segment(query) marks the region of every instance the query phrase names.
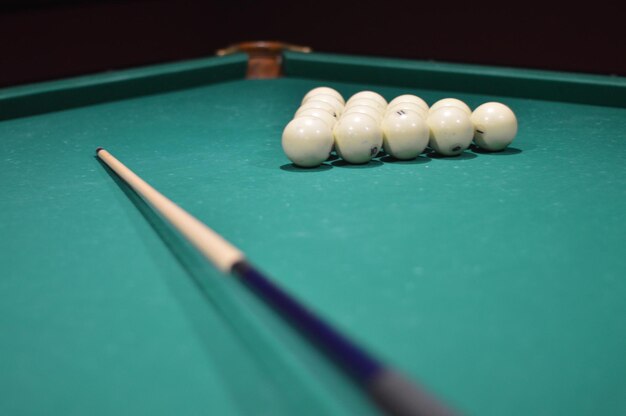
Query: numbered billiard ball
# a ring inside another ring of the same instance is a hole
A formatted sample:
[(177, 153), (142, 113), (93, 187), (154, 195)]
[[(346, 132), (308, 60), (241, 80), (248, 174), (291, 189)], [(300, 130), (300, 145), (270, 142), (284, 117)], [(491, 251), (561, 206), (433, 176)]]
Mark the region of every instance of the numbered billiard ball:
[(367, 163), (378, 153), (382, 146), (383, 140), (382, 131), (378, 122), (373, 118), (365, 114), (356, 112), (347, 114), (341, 117), (334, 128), (335, 147), (339, 155), (347, 162), (356, 164)]
[(303, 104), (308, 100), (317, 95), (322, 94), (334, 96), (342, 105), (345, 105), (345, 101), (343, 97), (339, 92), (332, 88), (323, 86), (322, 87), (318, 87), (311, 90), (303, 97), (302, 104)]
[(429, 138), (429, 129), (425, 119), (419, 113), (409, 110), (399, 110), (401, 111), (387, 113), (381, 125), (383, 136), (383, 146), (386, 152), (397, 159), (405, 160), (415, 158), (425, 149), (428, 144)]
[(310, 116), (318, 118), (322, 120), (332, 129), (337, 121), (335, 117), (326, 111), (322, 109), (316, 108), (305, 108), (298, 111), (294, 118), (297, 118), (305, 116)]
[(346, 105), (345, 109), (348, 109), (352, 107), (359, 106), (367, 106), (376, 109), (379, 113), (383, 114), (387, 106), (382, 104), (378, 101), (374, 100), (370, 98), (357, 98), (355, 99), (351, 99)]
[(321, 109), (328, 112), (330, 114), (335, 118), (339, 118), (339, 114), (335, 110), (333, 106), (323, 101), (320, 101), (315, 99), (311, 99), (305, 103), (297, 110), (296, 115), (300, 112), (310, 108)]
[[(327, 94), (317, 94), (310, 99), (310, 101), (314, 101), (319, 102), (319, 101), (324, 102), (332, 106), (337, 115), (340, 116), (344, 109), (344, 105), (335, 97), (331, 95)], [(305, 105), (309, 103), (309, 100), (303, 104)]]
[(424, 110), (422, 106), (414, 102), (398, 102), (388, 106), (385, 115), (393, 112), (397, 112), (403, 110), (409, 110), (418, 113), (422, 118), (427, 119), (428, 115), (428, 110)]
[(387, 102), (383, 96), (375, 92), (371, 91), (361, 91), (351, 96), (349, 100), (346, 103), (346, 105), (353, 101), (358, 99), (365, 98), (378, 102), (383, 109), (387, 106)]
[(458, 155), (468, 148), (471, 143), (474, 133), (474, 127), (467, 113), (461, 109), (454, 107), (443, 107), (436, 110), (429, 115), (427, 121), (430, 131), (429, 146), (439, 154), (447, 156), (453, 156)]
[(396, 104), (401, 103), (405, 103), (409, 102), (417, 105), (423, 109), (424, 111), (428, 112), (429, 108), (428, 104), (421, 98), (415, 95), (409, 94), (406, 94), (398, 96), (389, 102), (388, 107), (390, 108)]
[(471, 120), (475, 127), (474, 141), (478, 146), (486, 150), (493, 151), (499, 151), (505, 149), (514, 139), (517, 133), (518, 127), (518, 123), (515, 115), (509, 107), (501, 103), (495, 102), (488, 102), (477, 107), (471, 115)]
[(322, 119), (310, 116), (303, 116), (294, 119), (288, 123), (283, 132), (282, 137), (282, 147), (287, 157), (296, 165), (302, 167), (314, 167), (318, 166), (328, 158), (333, 145), (333, 135), (331, 129)]
[(455, 98), (445, 98), (438, 101), (431, 106), (429, 111), (431, 113), (441, 108), (446, 107), (455, 107), (460, 109), (467, 113), (468, 116), (470, 116), (472, 112), (470, 108), (467, 104), (460, 100)]
[(369, 115), (373, 118), (379, 123), (381, 122), (383, 117), (381, 113), (375, 108), (369, 106), (363, 105), (356, 105), (354, 106), (347, 107), (343, 114), (344, 115), (352, 113), (361, 113)]

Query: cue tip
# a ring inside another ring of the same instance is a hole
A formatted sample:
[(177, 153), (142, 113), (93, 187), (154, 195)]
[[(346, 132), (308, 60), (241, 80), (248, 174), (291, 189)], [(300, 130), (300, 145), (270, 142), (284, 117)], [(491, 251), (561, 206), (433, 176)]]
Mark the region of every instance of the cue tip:
[(102, 150), (104, 149), (101, 147), (97, 147), (96, 150), (96, 154), (97, 154)]

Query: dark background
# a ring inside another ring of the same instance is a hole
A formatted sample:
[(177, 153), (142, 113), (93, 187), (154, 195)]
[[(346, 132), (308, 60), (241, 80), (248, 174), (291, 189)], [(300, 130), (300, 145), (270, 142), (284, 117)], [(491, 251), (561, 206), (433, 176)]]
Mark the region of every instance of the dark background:
[(540, 4), (519, 1), (492, 3), (473, 1), (458, 2), (442, 1), (380, 1), (374, 2), (318, 1), (274, 3), (246, 1), (216, 2), (159, 0), (95, 1), (32, 1), (0, 1), (0, 87), (109, 70), (212, 55), (216, 49), (244, 40), (280, 40), (310, 46), (318, 51), (381, 56), (618, 75), (626, 76), (626, 36), (617, 1), (610, 4), (584, 2), (584, 6)]

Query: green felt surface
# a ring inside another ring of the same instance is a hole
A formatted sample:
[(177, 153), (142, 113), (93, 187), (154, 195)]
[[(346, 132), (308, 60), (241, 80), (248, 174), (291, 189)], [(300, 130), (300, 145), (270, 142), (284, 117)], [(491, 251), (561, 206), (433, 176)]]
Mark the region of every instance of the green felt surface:
[(377, 355), (425, 385), (465, 413), (485, 415), (622, 414), (626, 411), (626, 302), (626, 164), (626, 109), (436, 89), (419, 89), (371, 83), (324, 82), (346, 95), (372, 88), (390, 99), (401, 93), (417, 93), (430, 103), (447, 96), (459, 97), (473, 107), (485, 101), (503, 101), (516, 111), (521, 128), (511, 150), (493, 155), (469, 151), (459, 158), (421, 157), (411, 162), (396, 162), (383, 158), (360, 167), (334, 160), (315, 170), (294, 169), (280, 150), (280, 134), (305, 92), (321, 82), (303, 75), (274, 80), (231, 80), (192, 88), (0, 122), (0, 265), (0, 372), (0, 414), (376, 414), (370, 404), (347, 380), (235, 281), (217, 274), (93, 157), (96, 145), (106, 148), (155, 187), (229, 239), (275, 280)]

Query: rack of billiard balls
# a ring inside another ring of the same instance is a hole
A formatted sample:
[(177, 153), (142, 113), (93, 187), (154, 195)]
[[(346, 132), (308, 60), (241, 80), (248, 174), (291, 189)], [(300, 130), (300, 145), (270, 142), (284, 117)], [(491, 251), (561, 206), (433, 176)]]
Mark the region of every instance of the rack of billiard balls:
[(414, 159), (428, 148), (442, 156), (457, 156), (466, 150), (472, 142), (486, 151), (502, 151), (515, 139), (518, 127), (516, 116), (508, 106), (497, 102), (489, 102), (481, 105), (472, 111), (467, 104), (455, 98), (444, 98), (430, 106), (420, 97), (409, 94), (400, 95), (388, 103), (382, 95), (372, 91), (362, 91), (355, 94), (346, 101), (337, 90), (327, 87), (317, 87), (307, 93), (293, 119), (286, 126), (282, 135), (282, 147), (287, 157), (296, 165), (302, 167), (316, 167), (328, 159), (333, 149), (339, 157), (349, 163), (358, 164), (367, 163), (382, 150), (394, 158), (401, 160)]

